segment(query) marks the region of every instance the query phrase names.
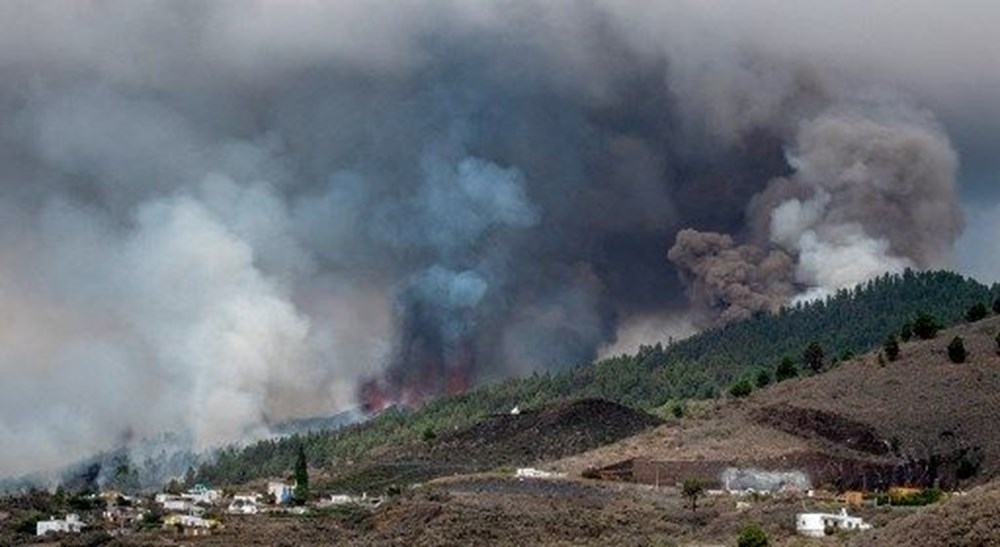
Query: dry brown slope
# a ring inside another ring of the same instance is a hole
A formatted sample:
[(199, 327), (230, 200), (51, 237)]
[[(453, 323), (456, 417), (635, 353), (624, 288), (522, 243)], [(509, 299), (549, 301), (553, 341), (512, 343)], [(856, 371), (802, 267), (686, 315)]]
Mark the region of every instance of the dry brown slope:
[(713, 402), (702, 407), (696, 416), (672, 421), (656, 428), (594, 450), (549, 463), (544, 467), (578, 476), (587, 468), (599, 468), (632, 458), (643, 458), (666, 461), (728, 460), (751, 462), (809, 450), (812, 442), (753, 422), (740, 405), (717, 404)]
[[(809, 410), (820, 416), (830, 415), (846, 422), (870, 429), (875, 436), (888, 445), (886, 449), (904, 457), (921, 458), (951, 450), (980, 447), (983, 456), (981, 477), (990, 478), (1000, 474), (1000, 396), (1000, 358), (997, 354), (995, 338), (1000, 327), (1000, 317), (943, 331), (936, 339), (904, 343), (899, 361), (880, 364), (876, 354), (867, 355), (823, 374), (783, 383), (751, 396), (747, 409), (759, 416), (772, 416), (788, 408)], [(971, 355), (966, 363), (954, 364), (947, 358), (946, 345), (955, 336), (962, 336)], [(821, 437), (817, 431), (801, 430), (797, 433), (807, 437)]]
[[(549, 467), (576, 475), (589, 467), (601, 467), (634, 457), (665, 461), (718, 460), (749, 462), (811, 451), (852, 458), (873, 458), (883, 461), (923, 460), (933, 456), (978, 447), (983, 455), (980, 481), (1000, 474), (1000, 436), (994, 427), (1000, 420), (1000, 359), (997, 355), (995, 337), (1000, 328), (1000, 318), (993, 318), (943, 331), (933, 340), (904, 343), (900, 360), (880, 366), (877, 353), (866, 355), (822, 374), (784, 382), (756, 392), (747, 399), (698, 404), (695, 417), (675, 421), (635, 436), (588, 452), (551, 463)], [(962, 336), (971, 354), (967, 363), (958, 365), (948, 361), (945, 346), (955, 336)]]

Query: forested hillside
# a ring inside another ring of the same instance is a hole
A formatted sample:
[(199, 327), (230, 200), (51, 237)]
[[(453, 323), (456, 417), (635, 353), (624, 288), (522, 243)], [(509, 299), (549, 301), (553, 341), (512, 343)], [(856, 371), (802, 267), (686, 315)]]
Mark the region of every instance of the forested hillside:
[[(437, 400), (416, 411), (389, 409), (368, 422), (336, 431), (320, 432), (260, 442), (244, 448), (223, 449), (214, 464), (199, 468), (196, 480), (221, 483), (237, 483), (260, 477), (285, 475), (292, 468), (298, 444), (303, 444), (311, 466), (328, 469), (385, 450), (432, 437), (438, 433), (467, 425), (488, 414), (506, 411), (516, 405), (531, 406), (566, 398), (597, 397), (649, 410), (679, 399), (714, 397), (739, 379), (773, 378), (777, 364), (786, 356), (798, 364), (809, 345), (821, 347), (824, 366), (834, 366), (839, 357), (874, 349), (919, 312), (929, 312), (945, 325), (957, 324), (974, 304), (992, 305), (1000, 295), (1000, 286), (989, 287), (951, 272), (907, 272), (901, 275), (886, 275), (850, 290), (843, 290), (825, 300), (798, 304), (773, 315), (762, 315), (707, 332), (668, 346), (660, 344), (642, 347), (635, 355), (624, 355), (573, 368), (565, 372), (510, 379), (458, 396)], [(808, 369), (799, 364), (798, 374)]]

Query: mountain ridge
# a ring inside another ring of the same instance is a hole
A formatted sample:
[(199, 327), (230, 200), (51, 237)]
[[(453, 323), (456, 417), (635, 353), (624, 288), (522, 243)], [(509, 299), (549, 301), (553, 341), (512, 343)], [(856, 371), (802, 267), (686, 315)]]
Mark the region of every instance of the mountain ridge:
[(215, 463), (201, 466), (197, 474), (200, 480), (237, 483), (265, 476), (278, 476), (288, 471), (297, 445), (302, 444), (311, 466), (320, 469), (338, 469), (385, 451), (387, 447), (419, 443), (426, 432), (454, 431), (468, 426), (490, 414), (504, 412), (517, 405), (526, 408), (566, 399), (599, 398), (641, 409), (660, 412), (684, 399), (714, 398), (738, 380), (755, 378), (763, 370), (771, 376), (781, 356), (798, 355), (810, 342), (819, 341), (834, 364), (843, 357), (877, 348), (887, 335), (897, 331), (919, 311), (931, 312), (946, 325), (960, 323), (968, 308), (977, 303), (989, 305), (1000, 296), (1000, 286), (990, 287), (952, 272), (906, 272), (895, 275), (886, 274), (852, 289), (843, 289), (825, 300), (788, 306), (776, 315), (759, 315), (700, 334), (666, 347), (661, 344), (641, 347), (635, 355), (623, 355), (553, 373), (509, 379), (456, 396), (435, 400), (416, 410), (390, 408), (365, 423), (328, 433), (317, 432), (220, 451)]

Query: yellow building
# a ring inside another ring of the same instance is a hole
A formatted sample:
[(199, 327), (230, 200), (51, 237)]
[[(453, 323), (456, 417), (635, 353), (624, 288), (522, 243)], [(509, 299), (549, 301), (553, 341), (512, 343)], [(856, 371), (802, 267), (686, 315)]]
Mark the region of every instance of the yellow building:
[(842, 498), (843, 502), (850, 506), (859, 507), (863, 504), (864, 500), (864, 493), (859, 491), (848, 491), (843, 494)]

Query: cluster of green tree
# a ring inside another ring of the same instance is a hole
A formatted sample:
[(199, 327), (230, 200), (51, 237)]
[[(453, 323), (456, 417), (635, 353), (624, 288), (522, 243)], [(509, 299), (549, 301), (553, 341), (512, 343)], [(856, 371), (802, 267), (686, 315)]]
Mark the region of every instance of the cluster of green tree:
[[(903, 323), (898, 332), (892, 331), (883, 343), (882, 350), (879, 354), (879, 363), (884, 364), (886, 359), (891, 362), (898, 360), (901, 354), (900, 341), (909, 342), (915, 336), (922, 340), (928, 340), (936, 338), (938, 331), (945, 326), (932, 314), (925, 311), (918, 311), (913, 318)], [(975, 308), (979, 304), (972, 306)], [(956, 337), (960, 344), (960, 339)]]
[[(331, 469), (360, 459), (376, 448), (433, 442), (435, 436), (470, 424), (491, 413), (504, 412), (516, 405), (525, 408), (567, 398), (599, 397), (637, 408), (652, 409), (673, 403), (670, 412), (683, 416), (683, 407), (675, 403), (684, 399), (717, 397), (727, 385), (736, 388), (735, 397), (750, 393), (746, 388), (763, 387), (773, 380), (780, 381), (797, 376), (801, 368), (816, 372), (854, 354), (878, 348), (890, 335), (908, 329), (926, 335), (926, 328), (962, 322), (971, 306), (981, 302), (995, 302), (1000, 296), (1000, 286), (988, 287), (952, 272), (907, 272), (897, 275), (885, 275), (851, 289), (843, 289), (825, 299), (791, 305), (774, 314), (759, 314), (672, 344), (643, 346), (633, 355), (619, 355), (557, 373), (541, 373), (491, 384), (461, 395), (436, 400), (415, 411), (391, 408), (365, 423), (333, 431), (309, 433), (222, 450), (214, 463), (200, 466), (195, 480), (216, 483), (239, 483), (265, 476), (284, 476), (294, 468), (300, 445), (310, 467)], [(789, 355), (801, 356), (798, 365)], [(840, 356), (828, 361), (826, 354)]]
[[(920, 339), (925, 340), (933, 339), (944, 326), (934, 315), (925, 311), (920, 311), (912, 319), (904, 322), (899, 331), (890, 333), (883, 344), (880, 359), (886, 358), (890, 361), (896, 361), (900, 356), (901, 350), (899, 344), (900, 339), (905, 342), (910, 340), (915, 336)], [(957, 364), (964, 363), (968, 356), (963, 337), (956, 336), (950, 342), (946, 348), (950, 360)], [(965, 311), (964, 320), (971, 323), (984, 319), (990, 315), (990, 309), (982, 302), (976, 302)], [(1000, 314), (1000, 298), (993, 298), (992, 312)], [(997, 353), (1000, 354), (1000, 333), (996, 335)]]
[(917, 492), (900, 495), (892, 494), (881, 495), (876, 498), (878, 505), (909, 506), (920, 506), (929, 505), (938, 502), (944, 495), (942, 490), (935, 488), (929, 488)]

